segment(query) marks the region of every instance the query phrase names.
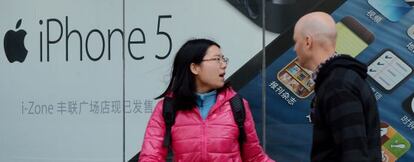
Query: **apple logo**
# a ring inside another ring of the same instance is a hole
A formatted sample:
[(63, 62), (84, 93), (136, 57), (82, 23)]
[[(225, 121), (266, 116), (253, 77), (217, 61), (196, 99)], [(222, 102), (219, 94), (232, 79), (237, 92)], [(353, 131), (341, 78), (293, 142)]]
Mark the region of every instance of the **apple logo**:
[[(25, 48), (24, 41), (26, 35), (26, 31), (22, 30), (15, 31), (11, 30), (10, 30), (5, 34), (4, 41), (4, 47), (5, 53), (7, 58), (10, 63), (17, 61), (22, 63), (25, 59), (27, 55), (27, 49)], [(16, 25), (16, 30), (20, 27), (22, 20), (23, 19), (19, 19)]]

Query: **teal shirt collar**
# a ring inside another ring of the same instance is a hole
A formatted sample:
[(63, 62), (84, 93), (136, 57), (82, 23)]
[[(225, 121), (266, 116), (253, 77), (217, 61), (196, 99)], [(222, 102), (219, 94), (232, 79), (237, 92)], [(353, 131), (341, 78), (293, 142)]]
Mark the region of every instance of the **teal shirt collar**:
[(209, 111), (214, 104), (215, 104), (216, 100), (217, 91), (215, 90), (213, 90), (213, 91), (205, 93), (196, 93), (197, 97), (197, 98), (196, 102), (198, 107), (200, 111), (200, 113), (203, 119), (206, 119), (207, 116)]

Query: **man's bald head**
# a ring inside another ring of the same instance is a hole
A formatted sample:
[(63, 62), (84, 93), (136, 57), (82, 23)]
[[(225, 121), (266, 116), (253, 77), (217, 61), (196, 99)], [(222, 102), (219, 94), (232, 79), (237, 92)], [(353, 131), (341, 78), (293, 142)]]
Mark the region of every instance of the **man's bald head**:
[(301, 66), (311, 70), (315, 70), (318, 65), (325, 60), (331, 56), (335, 53), (336, 37), (337, 36), (335, 23), (332, 17), (326, 13), (320, 12), (313, 12), (304, 16), (299, 19), (295, 26), (294, 32), (295, 48), (296, 53), (298, 57), (298, 62)]
[(319, 43), (325, 45), (330, 45), (334, 47), (335, 47), (336, 41), (336, 37), (337, 33), (336, 31), (335, 22), (332, 17), (328, 14), (323, 12), (313, 12), (304, 16), (299, 19), (295, 26), (295, 33), (302, 37), (310, 36), (314, 38), (315, 43)]

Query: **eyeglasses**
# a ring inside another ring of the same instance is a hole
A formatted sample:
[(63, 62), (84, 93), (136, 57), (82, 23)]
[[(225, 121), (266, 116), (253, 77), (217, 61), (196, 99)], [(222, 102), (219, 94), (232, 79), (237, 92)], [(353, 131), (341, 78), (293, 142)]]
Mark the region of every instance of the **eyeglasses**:
[(227, 64), (229, 61), (230, 60), (226, 57), (223, 56), (219, 57), (207, 59), (203, 59), (202, 61), (216, 61), (218, 63), (223, 63)]

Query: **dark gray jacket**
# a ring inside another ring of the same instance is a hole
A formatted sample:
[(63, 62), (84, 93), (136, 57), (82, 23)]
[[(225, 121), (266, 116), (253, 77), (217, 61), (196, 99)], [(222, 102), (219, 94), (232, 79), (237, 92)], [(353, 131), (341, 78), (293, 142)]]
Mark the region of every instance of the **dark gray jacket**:
[(381, 162), (380, 123), (376, 100), (370, 87), (366, 81), (367, 75), (367, 70), (366, 66), (348, 55), (341, 55), (327, 61), (319, 70), (315, 84), (315, 96), (312, 102), (311, 120), (314, 125), (312, 150), (311, 157), (311, 162)]

